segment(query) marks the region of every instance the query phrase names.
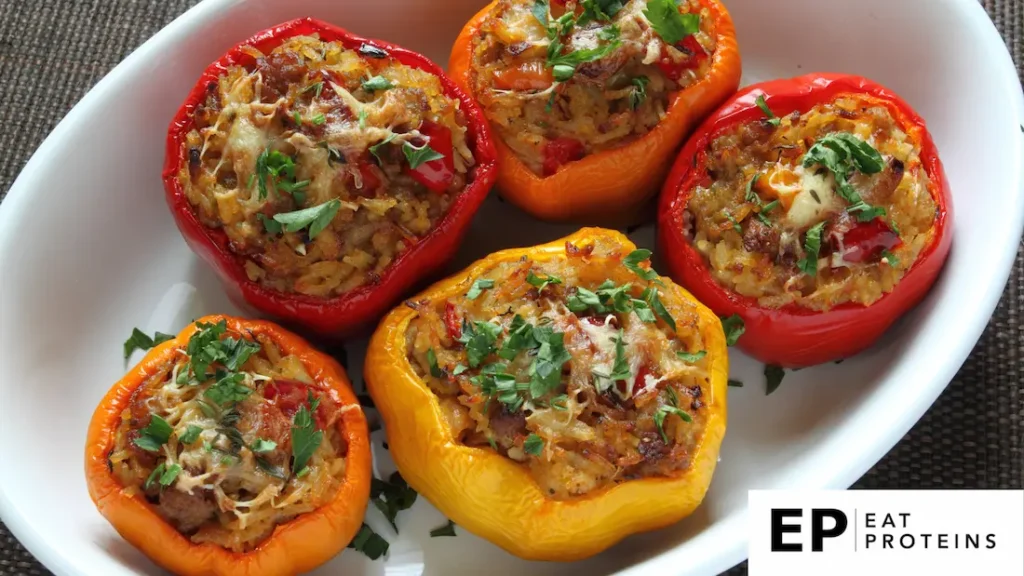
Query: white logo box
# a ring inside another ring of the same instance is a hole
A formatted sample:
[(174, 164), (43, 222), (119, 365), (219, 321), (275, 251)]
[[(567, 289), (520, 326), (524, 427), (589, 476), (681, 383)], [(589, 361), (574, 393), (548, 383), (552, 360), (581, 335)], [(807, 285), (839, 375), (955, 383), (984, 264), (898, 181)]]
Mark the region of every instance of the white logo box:
[(845, 576), (925, 575), (929, 576), (977, 574), (1024, 576), (1024, 491), (855, 491), (750, 491), (749, 496), (749, 576)]

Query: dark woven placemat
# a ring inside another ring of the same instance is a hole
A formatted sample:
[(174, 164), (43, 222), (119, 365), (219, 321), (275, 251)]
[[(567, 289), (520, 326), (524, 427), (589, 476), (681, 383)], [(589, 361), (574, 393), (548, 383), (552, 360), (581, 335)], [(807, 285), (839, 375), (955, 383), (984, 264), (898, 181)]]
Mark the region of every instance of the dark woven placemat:
[[(190, 6), (196, 0), (0, 0), (0, 100), (5, 106), (5, 121), (0, 124), (0, 144), (6, 159), (0, 166), (0, 200), (32, 153), (64, 114), (104, 75), (136, 47)], [(862, 488), (1024, 488), (1024, 354), (1024, 251), (1019, 249), (1013, 274), (992, 320), (965, 365), (931, 409), (897, 446), (855, 485)], [(1008, 45), (1024, 78), (1024, 0), (982, 0)], [(0, 522), (0, 576), (50, 574), (11, 535)], [(737, 575), (747, 573), (743, 564), (728, 572)]]

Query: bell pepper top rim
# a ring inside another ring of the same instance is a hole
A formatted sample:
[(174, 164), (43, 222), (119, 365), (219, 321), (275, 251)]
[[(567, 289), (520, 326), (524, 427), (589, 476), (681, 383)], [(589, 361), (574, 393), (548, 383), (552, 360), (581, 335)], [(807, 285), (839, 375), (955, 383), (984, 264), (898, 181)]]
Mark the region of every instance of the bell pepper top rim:
[[(662, 192), (658, 218), (659, 245), (671, 256), (665, 258), (673, 275), (685, 277), (684, 284), (721, 315), (739, 314), (746, 321), (777, 323), (778, 335), (793, 327), (786, 322), (799, 323), (800, 332), (819, 335), (829, 332), (836, 325), (867, 320), (867, 312), (875, 317), (869, 321), (875, 328), (876, 336), (902, 313), (919, 300), (931, 285), (945, 260), (951, 245), (950, 224), (953, 212), (950, 187), (934, 142), (919, 114), (891, 90), (860, 76), (841, 74), (813, 73), (807, 75), (755, 84), (740, 91), (704, 122), (680, 153)], [(895, 287), (872, 304), (844, 303), (820, 312), (794, 304), (776, 308), (761, 307), (755, 298), (740, 295), (721, 285), (713, 278), (703, 257), (682, 235), (682, 217), (699, 174), (707, 146), (715, 137), (737, 126), (764, 118), (764, 113), (756, 104), (757, 97), (763, 96), (768, 107), (781, 117), (794, 111), (804, 113), (817, 104), (833, 100), (844, 94), (868, 97), (887, 108), (896, 120), (919, 146), (922, 165), (929, 177), (929, 190), (937, 205), (933, 237)], [(749, 343), (749, 334), (740, 338), (740, 347), (753, 353), (745, 343)], [(804, 362), (779, 361), (782, 365), (803, 366)], [(848, 351), (854, 353), (869, 343)]]
[[(670, 477), (642, 478), (604, 488), (570, 500), (549, 500), (530, 474), (518, 464), (488, 448), (468, 447), (453, 437), (437, 397), (416, 373), (408, 360), (405, 333), (418, 312), (405, 306), (394, 309), (382, 322), (372, 339), (367, 359), (366, 385), (384, 420), (389, 436), (390, 451), (406, 481), (457, 524), (522, 558), (541, 560), (573, 560), (591, 556), (633, 533), (656, 529), (678, 521), (698, 506), (711, 480), (726, 425), (728, 360), (725, 338), (717, 317), (680, 286), (669, 283), (678, 298), (695, 303), (702, 320), (701, 333), (710, 358), (710, 413), (689, 467)], [(636, 247), (622, 233), (598, 228), (585, 228), (569, 236), (537, 246), (499, 251), (479, 260), (465, 270), (433, 285), (411, 300), (443, 300), (467, 291), (475, 279), (501, 262), (518, 260), (525, 255), (538, 262), (562, 257), (566, 242), (580, 243), (602, 237), (619, 243), (627, 253)], [(501, 476), (503, 497), (495, 500), (485, 485), (497, 475)], [(445, 486), (459, 493), (459, 498), (436, 498)], [(415, 424), (417, 434), (406, 434), (402, 430)], [(623, 508), (631, 508), (627, 514), (619, 514)], [(670, 311), (677, 306), (666, 301)], [(406, 403), (396, 411), (394, 405)]]
[[(216, 268), (218, 273), (246, 302), (259, 310), (312, 329), (324, 335), (345, 335), (362, 327), (381, 314), (427, 271), (443, 264), (454, 253), (459, 239), (493, 185), (497, 170), (497, 156), (488, 124), (477, 104), (434, 63), (424, 56), (387, 42), (355, 35), (340, 27), (312, 18), (300, 18), (266, 29), (235, 45), (204, 71), (170, 124), (167, 141), (163, 174), (166, 200), (184, 237), (191, 247)], [(382, 49), (401, 63), (427, 72), (439, 78), (446, 96), (457, 99), (467, 121), (466, 127), (475, 162), (466, 185), (445, 214), (424, 237), (398, 255), (380, 275), (379, 281), (365, 284), (336, 297), (322, 298), (304, 294), (279, 292), (249, 279), (244, 267), (245, 258), (230, 251), (227, 233), (203, 225), (192, 208), (177, 177), (185, 158), (182, 152), (185, 136), (194, 125), (193, 112), (206, 95), (206, 88), (231, 66), (252, 64), (254, 58), (240, 49), (250, 45), (266, 53), (290, 38), (316, 33), (322, 40), (339, 42), (349, 49), (357, 49), (364, 44)]]
[[(594, 153), (566, 164), (549, 176), (538, 176), (516, 156), (499, 135), (494, 138), (500, 165), (498, 185), (503, 197), (539, 218), (553, 220), (610, 219), (616, 222), (622, 220), (624, 210), (626, 221), (631, 221), (645, 202), (658, 191), (672, 161), (672, 155), (689, 130), (738, 87), (741, 74), (741, 59), (731, 16), (720, 0), (699, 0), (710, 9), (715, 19), (716, 46), (708, 73), (696, 83), (672, 94), (665, 117), (648, 132), (635, 140), (615, 148)], [(493, 0), (468, 21), (454, 44), (448, 68), (454, 79), (467, 93), (472, 94), (472, 39), (498, 0)], [(581, 179), (587, 181), (587, 195), (573, 195), (572, 191), (579, 188)]]
[[(364, 414), (343, 369), (334, 359), (317, 351), (303, 339), (270, 322), (241, 319), (223, 315), (202, 317), (185, 327), (176, 337), (154, 347), (106, 393), (91, 418), (86, 441), (85, 468), (88, 491), (97, 508), (123, 537), (162, 566), (182, 574), (268, 576), (283, 570), (301, 572), (313, 569), (341, 552), (361, 526), (370, 491), (371, 461), (368, 426)], [(194, 543), (163, 519), (136, 489), (122, 486), (109, 467), (107, 461), (123, 411), (129, 406), (135, 391), (168, 362), (196, 331), (198, 322), (214, 323), (225, 319), (230, 330), (266, 335), (285, 352), (297, 356), (322, 394), (327, 394), (342, 410), (336, 427), (347, 445), (345, 476), (333, 499), (314, 510), (275, 527), (271, 535), (249, 552), (237, 553), (211, 543)]]

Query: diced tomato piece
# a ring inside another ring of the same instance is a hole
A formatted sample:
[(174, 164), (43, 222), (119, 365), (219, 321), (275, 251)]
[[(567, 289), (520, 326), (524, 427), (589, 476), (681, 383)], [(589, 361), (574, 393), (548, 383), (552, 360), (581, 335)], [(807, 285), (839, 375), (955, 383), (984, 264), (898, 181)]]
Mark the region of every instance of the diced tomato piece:
[[(311, 387), (301, 381), (286, 379), (276, 379), (267, 383), (263, 389), (264, 397), (276, 404), (281, 411), (291, 420), (301, 406), (308, 406), (308, 398)], [(327, 422), (327, 415), (325, 403), (325, 399), (314, 391), (313, 398), (321, 397), (321, 401), (314, 415), (318, 429), (323, 429)]]
[(380, 187), (382, 182), (368, 163), (361, 163), (359, 166), (359, 170), (362, 182), (362, 191), (367, 192), (373, 191)]
[(461, 320), (455, 306), (452, 302), (446, 302), (443, 319), (445, 324), (448, 336), (454, 340), (461, 338), (462, 334)]
[(868, 222), (859, 223), (843, 235), (842, 240), (844, 249), (843, 256), (844, 261), (854, 263), (869, 261), (879, 256), (883, 250), (891, 250), (902, 245), (902, 241), (897, 233), (891, 229), (887, 223), (880, 218), (876, 218)]
[(666, 76), (675, 81), (681, 77), (684, 71), (698, 68), (709, 56), (708, 54), (693, 35), (689, 35), (674, 46), (689, 57), (677, 62), (669, 55), (666, 47), (663, 47), (660, 57), (656, 64)]
[(422, 163), (414, 169), (408, 166), (404, 169), (411, 177), (432, 191), (439, 194), (446, 192), (454, 178), (455, 172), (453, 157), (453, 148), (451, 132), (448, 128), (432, 122), (426, 121), (419, 127), (419, 132), (428, 138), (428, 142), (415, 143), (415, 146), (420, 147), (427, 145), (444, 157)]
[(560, 167), (570, 162), (581, 159), (585, 152), (584, 146), (580, 141), (569, 138), (560, 137), (548, 141), (545, 145), (543, 151), (543, 172), (544, 176), (549, 176), (556, 173)]
[(494, 86), (499, 89), (520, 91), (537, 90), (542, 90), (550, 87), (553, 81), (552, 71), (541, 61), (526, 61), (514, 67), (505, 68), (495, 72), (493, 82)]

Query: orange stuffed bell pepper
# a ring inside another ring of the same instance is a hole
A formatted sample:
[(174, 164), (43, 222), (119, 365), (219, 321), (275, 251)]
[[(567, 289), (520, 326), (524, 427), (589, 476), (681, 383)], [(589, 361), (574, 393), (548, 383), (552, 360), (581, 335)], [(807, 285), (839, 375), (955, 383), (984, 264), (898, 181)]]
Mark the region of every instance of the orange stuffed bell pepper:
[(465, 26), (453, 47), (448, 70), (453, 80), (478, 101), (495, 132), (499, 161), (498, 189), (505, 198), (536, 217), (547, 220), (625, 224), (639, 220), (667, 174), (674, 153), (690, 130), (737, 89), (742, 70), (732, 19), (719, 0), (630, 0), (615, 2), (564, 0), (496, 0), (475, 15)]
[(124, 538), (166, 569), (182, 575), (239, 576), (286, 575), (309, 571), (342, 551), (360, 528), (370, 492), (371, 466), (367, 423), (343, 370), (332, 358), (313, 350), (307, 342), (271, 323), (218, 316), (202, 318), (168, 341), (159, 344), (107, 394), (92, 417), (86, 447), (86, 475), (89, 492), (98, 509)]
[(683, 289), (648, 268), (648, 250), (639, 250), (620, 233), (591, 227), (546, 245), (498, 252), (428, 289), (388, 315), (373, 336), (368, 351), (365, 374), (370, 393), (385, 422), (391, 454), (406, 481), (457, 524), (522, 558), (540, 560), (574, 560), (597, 554), (628, 535), (667, 526), (690, 514), (701, 502), (711, 480), (725, 428), (728, 360), (724, 335), (718, 318)]

